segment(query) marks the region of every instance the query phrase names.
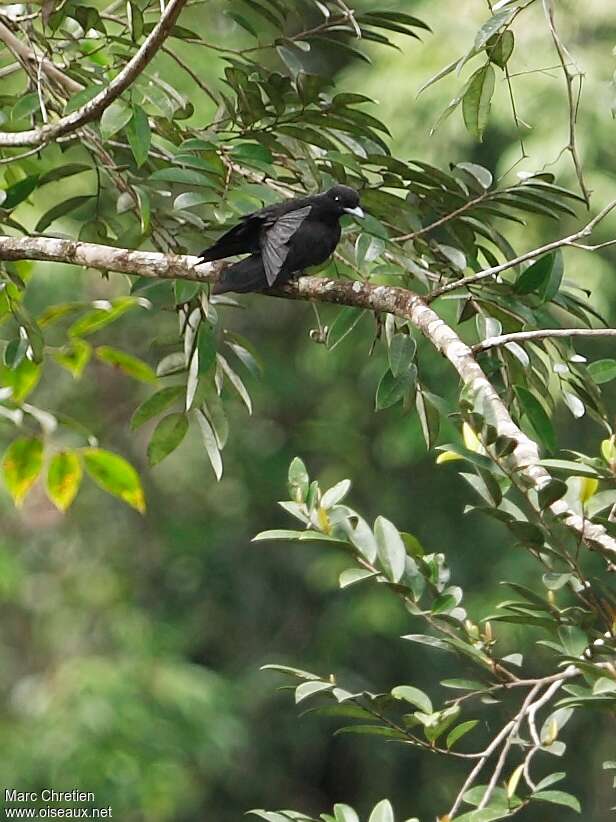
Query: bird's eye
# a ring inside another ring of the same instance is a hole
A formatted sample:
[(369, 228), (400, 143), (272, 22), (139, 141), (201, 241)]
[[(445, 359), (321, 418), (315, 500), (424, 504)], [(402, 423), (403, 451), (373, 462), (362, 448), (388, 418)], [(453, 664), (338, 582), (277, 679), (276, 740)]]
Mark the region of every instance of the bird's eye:
[(335, 196), (334, 199), (335, 201), (339, 201), (340, 199), (340, 197), (339, 196)]

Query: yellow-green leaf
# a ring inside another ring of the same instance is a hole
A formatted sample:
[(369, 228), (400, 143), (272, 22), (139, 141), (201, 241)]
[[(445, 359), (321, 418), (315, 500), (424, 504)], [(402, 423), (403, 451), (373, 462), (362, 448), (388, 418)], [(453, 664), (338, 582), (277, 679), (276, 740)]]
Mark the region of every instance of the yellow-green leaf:
[(41, 440), (33, 437), (22, 437), (13, 441), (5, 453), (2, 462), (2, 469), (5, 483), (16, 505), (20, 506), (28, 492), (38, 477), (42, 467), (43, 445)]
[(463, 459), (460, 455), (453, 451), (449, 450), (448, 451), (444, 451), (439, 454), (436, 460), (436, 464), (442, 464), (451, 461), (459, 460)]
[(80, 460), (76, 453), (71, 451), (61, 451), (54, 456), (50, 462), (47, 474), (47, 492), (50, 499), (59, 510), (64, 511), (71, 505), (79, 489), (82, 479), (82, 468)]
[(586, 504), (597, 491), (599, 484), (597, 479), (586, 477), (579, 477), (579, 499), (582, 504)]
[(79, 338), (73, 338), (69, 344), (59, 351), (53, 354), (55, 361), (70, 372), (75, 379), (79, 379), (90, 359), (92, 348), (89, 343)]
[(21, 404), (34, 389), (40, 380), (41, 374), (41, 366), (24, 357), (16, 368), (12, 369), (4, 366), (0, 366), (0, 385), (12, 388), (11, 400), (17, 404)]
[(130, 463), (121, 456), (103, 449), (93, 448), (87, 448), (82, 451), (86, 470), (92, 479), (104, 490), (118, 497), (141, 513), (145, 512), (146, 505), (143, 491), (139, 477), (136, 471)]
[(157, 377), (153, 369), (146, 363), (140, 359), (110, 346), (98, 346), (95, 352), (98, 359), (110, 365), (118, 368), (132, 378), (145, 382), (153, 383), (157, 382)]

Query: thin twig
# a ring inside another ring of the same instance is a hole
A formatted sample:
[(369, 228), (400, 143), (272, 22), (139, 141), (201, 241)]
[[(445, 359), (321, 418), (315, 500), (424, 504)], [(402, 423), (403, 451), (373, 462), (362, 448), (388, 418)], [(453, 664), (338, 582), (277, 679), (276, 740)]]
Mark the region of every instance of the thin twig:
[(184, 60), (176, 54), (168, 47), (163, 45), (161, 51), (170, 57), (184, 70), (204, 93), (218, 106), (219, 101), (211, 90)]
[[(555, 25), (553, 0), (543, 0), (543, 8), (555, 48), (557, 52), (565, 79), (568, 105), (569, 139), (566, 149), (571, 155), (581, 192), (588, 207), (590, 203), (590, 192), (585, 183), (582, 165), (578, 150), (576, 130), (577, 112), (581, 94), (582, 74), (577, 66), (575, 75), (568, 68), (571, 63), (575, 64), (561, 38)], [(576, 76), (580, 78), (580, 83), (577, 95), (574, 94), (573, 85)]]
[[(448, 283), (441, 287), (436, 289), (426, 298), (429, 302), (444, 294), (462, 287), (466, 287), (486, 279), (491, 278), (522, 263), (536, 258), (556, 249), (568, 246), (580, 247), (578, 240), (591, 234), (597, 225), (611, 212), (616, 208), (616, 199), (607, 205), (579, 231), (560, 239), (534, 249), (496, 266), (490, 267), (476, 274)], [(588, 250), (596, 250), (592, 247)]]
[(9, 76), (17, 71), (21, 69), (21, 65), (19, 62), (15, 62), (4, 67), (0, 69), (0, 79)]
[(513, 719), (507, 723), (495, 737), (485, 750), (484, 754), (469, 774), (458, 794), (451, 809), (447, 815), (449, 819), (453, 819), (459, 808), (463, 800), (464, 795), (474, 783), (490, 755), (495, 751), (502, 740), (510, 731), (514, 721)]
[[(16, 146), (39, 145), (71, 132), (96, 119), (130, 86), (143, 71), (160, 48), (170, 32), (187, 0), (170, 0), (160, 20), (135, 54), (124, 67), (104, 89), (80, 108), (55, 122), (22, 132), (0, 132), (0, 146)], [(2, 25), (0, 22), (0, 38), (2, 34)]]
[[(37, 57), (31, 49), (26, 45), (0, 20), (0, 39), (6, 46), (9, 50), (19, 61), (22, 66), (27, 69), (37, 62)], [(48, 77), (60, 84), (72, 94), (74, 94), (83, 89), (83, 85), (75, 81), (63, 72), (51, 61), (44, 57), (41, 60), (43, 70)], [(0, 132), (0, 139), (3, 136)]]
[(593, 329), (565, 328), (563, 329), (539, 329), (530, 331), (514, 332), (497, 336), (490, 337), (472, 346), (472, 351), (475, 353), (488, 350), (495, 347), (506, 345), (511, 342), (519, 343), (541, 339), (550, 338), (591, 337), (611, 337), (616, 336), (616, 329), (607, 328), (605, 329)]
[(519, 711), (512, 721), (510, 729), (502, 748), (495, 768), (489, 783), (478, 807), (479, 811), (487, 806), (505, 765), (510, 748), (524, 718), (535, 696), (540, 691), (542, 684), (536, 684), (526, 697)]
[(463, 204), (462, 206), (438, 219), (430, 224), (408, 234), (396, 236), (391, 238), (391, 242), (403, 242), (412, 240), (429, 232), (439, 227), (462, 214), (476, 205), (492, 196), (494, 192), (486, 191)]

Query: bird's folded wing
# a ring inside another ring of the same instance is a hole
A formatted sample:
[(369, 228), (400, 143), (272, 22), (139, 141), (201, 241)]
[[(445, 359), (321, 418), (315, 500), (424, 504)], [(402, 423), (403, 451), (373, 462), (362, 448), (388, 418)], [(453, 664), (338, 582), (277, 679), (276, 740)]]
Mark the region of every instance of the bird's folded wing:
[(264, 233), (261, 242), (263, 264), (268, 284), (271, 288), (280, 272), (288, 255), (289, 249), (288, 243), (309, 213), (313, 206), (309, 205), (287, 213), (278, 218)]

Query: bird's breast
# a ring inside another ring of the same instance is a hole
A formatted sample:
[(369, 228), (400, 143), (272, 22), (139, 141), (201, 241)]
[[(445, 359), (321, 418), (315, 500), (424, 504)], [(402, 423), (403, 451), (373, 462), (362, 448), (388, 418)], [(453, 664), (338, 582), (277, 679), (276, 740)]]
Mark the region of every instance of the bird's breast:
[(321, 264), (329, 258), (335, 249), (340, 239), (341, 229), (338, 221), (328, 223), (308, 217), (302, 224), (294, 236), (290, 245), (290, 251), (287, 262), (289, 271), (298, 271), (313, 266)]

